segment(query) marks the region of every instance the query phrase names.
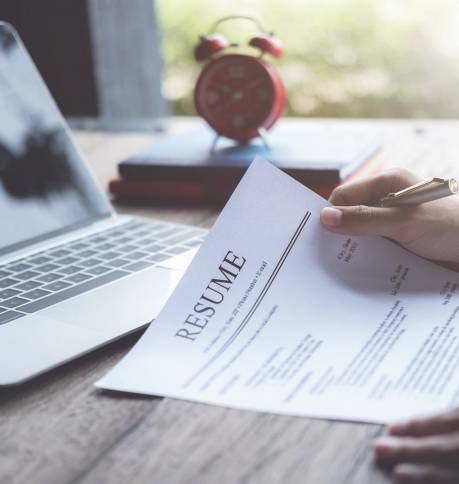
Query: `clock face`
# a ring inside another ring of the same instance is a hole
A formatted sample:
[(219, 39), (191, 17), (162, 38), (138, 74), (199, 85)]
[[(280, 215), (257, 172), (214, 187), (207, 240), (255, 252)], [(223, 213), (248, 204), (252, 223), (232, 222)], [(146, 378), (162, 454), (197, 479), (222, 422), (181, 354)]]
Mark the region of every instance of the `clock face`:
[(270, 128), (280, 115), (285, 102), (283, 86), (279, 77), (273, 67), (257, 58), (246, 55), (234, 54), (228, 54), (211, 61), (203, 70), (197, 82), (195, 93), (195, 102), (198, 113), (220, 134), (241, 141), (245, 141), (257, 135), (259, 128)]

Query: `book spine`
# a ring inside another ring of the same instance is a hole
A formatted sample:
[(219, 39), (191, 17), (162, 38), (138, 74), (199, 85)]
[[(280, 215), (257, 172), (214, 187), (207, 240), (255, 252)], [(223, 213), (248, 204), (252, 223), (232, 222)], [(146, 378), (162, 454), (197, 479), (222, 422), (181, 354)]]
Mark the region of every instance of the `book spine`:
[[(153, 202), (157, 201), (203, 203), (224, 203), (228, 200), (236, 186), (216, 186), (211, 189), (204, 185), (195, 183), (140, 181), (124, 180), (118, 177), (110, 181), (109, 186), (110, 193), (118, 200), (139, 201), (148, 201)], [(327, 199), (335, 186), (317, 186), (310, 188), (321, 196)]]
[[(167, 165), (159, 165), (137, 163), (128, 160), (118, 164), (118, 170), (120, 177), (126, 180), (139, 181), (137, 180), (169, 182), (193, 182), (206, 183), (210, 186), (216, 185), (223, 179), (230, 183), (235, 187), (246, 171), (246, 167), (222, 165), (220, 166), (215, 164), (202, 166), (173, 164)], [(326, 186), (341, 183), (339, 169), (319, 170), (289, 169), (288, 168), (283, 170), (305, 186)]]

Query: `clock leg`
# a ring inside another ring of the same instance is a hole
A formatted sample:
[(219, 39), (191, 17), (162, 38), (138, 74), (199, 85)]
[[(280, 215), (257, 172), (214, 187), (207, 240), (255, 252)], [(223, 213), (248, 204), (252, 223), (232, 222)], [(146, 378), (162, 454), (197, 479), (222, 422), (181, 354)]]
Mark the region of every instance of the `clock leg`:
[(220, 135), (217, 133), (214, 138), (211, 145), (210, 149), (210, 153), (215, 153), (217, 144), (220, 138)]
[(258, 134), (262, 141), (264, 145), (267, 150), (270, 150), (269, 136), (267, 130), (263, 128), (259, 128), (258, 130)]

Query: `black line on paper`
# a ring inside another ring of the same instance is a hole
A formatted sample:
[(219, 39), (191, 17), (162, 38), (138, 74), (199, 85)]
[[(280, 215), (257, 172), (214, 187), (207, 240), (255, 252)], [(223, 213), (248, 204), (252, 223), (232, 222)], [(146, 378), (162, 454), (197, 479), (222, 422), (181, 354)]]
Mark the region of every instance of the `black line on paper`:
[(188, 381), (184, 383), (183, 387), (187, 387), (194, 381), (213, 363), (228, 349), (248, 323), (260, 305), (278, 274), (288, 256), (310, 217), (311, 212), (307, 211), (294, 233), (268, 279), (260, 293), (245, 317), (230, 337), (226, 341), (223, 345), (198, 371), (194, 373)]

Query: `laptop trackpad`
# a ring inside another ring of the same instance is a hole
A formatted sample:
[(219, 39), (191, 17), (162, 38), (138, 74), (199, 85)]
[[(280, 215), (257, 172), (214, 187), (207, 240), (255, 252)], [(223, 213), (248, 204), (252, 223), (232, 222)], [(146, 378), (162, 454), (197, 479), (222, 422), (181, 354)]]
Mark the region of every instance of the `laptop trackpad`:
[(156, 317), (182, 276), (183, 272), (158, 267), (154, 267), (136, 273), (71, 299), (42, 311), (40, 315), (80, 327), (85, 328), (115, 336), (133, 330), (146, 324)]

